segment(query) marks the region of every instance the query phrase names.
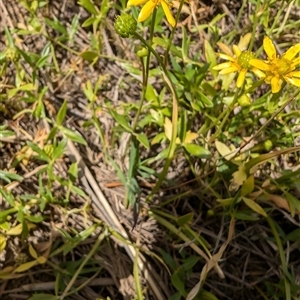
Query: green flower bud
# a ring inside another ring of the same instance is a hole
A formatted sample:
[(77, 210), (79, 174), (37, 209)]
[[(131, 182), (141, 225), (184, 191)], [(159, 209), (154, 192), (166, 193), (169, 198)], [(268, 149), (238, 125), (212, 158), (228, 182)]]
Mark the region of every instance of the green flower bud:
[(250, 60), (255, 58), (255, 57), (254, 53), (248, 50), (245, 51), (244, 50), (238, 58), (238, 64), (243, 68), (247, 69), (251, 68), (251, 65), (249, 64)]
[(264, 142), (264, 147), (266, 151), (270, 151), (272, 149), (273, 145), (272, 141), (271, 140), (267, 140), (265, 141)]
[(126, 38), (127, 38), (134, 34), (136, 30), (137, 26), (137, 22), (133, 17), (132, 15), (128, 14), (123, 14), (118, 16), (117, 17), (114, 24), (114, 26), (116, 31), (121, 37)]
[(144, 57), (148, 55), (148, 49), (147, 48), (143, 48), (141, 49), (136, 52), (139, 57)]
[(244, 94), (238, 99), (238, 103), (243, 107), (248, 106), (251, 104), (251, 100), (250, 97), (245, 94)]
[(27, 254), (23, 253), (19, 253), (14, 259), (16, 263), (16, 264), (20, 265), (25, 263), (28, 262), (29, 259)]
[(19, 61), (20, 55), (17, 49), (13, 47), (10, 47), (6, 49), (5, 54), (5, 58), (10, 61), (15, 62)]
[(207, 212), (207, 217), (213, 217), (215, 215), (215, 211), (213, 209), (209, 209)]

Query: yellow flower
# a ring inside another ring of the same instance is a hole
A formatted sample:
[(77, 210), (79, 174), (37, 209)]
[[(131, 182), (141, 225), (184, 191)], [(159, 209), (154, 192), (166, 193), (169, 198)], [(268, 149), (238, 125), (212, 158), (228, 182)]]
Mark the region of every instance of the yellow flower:
[(146, 20), (152, 13), (155, 7), (156, 7), (160, 4), (161, 4), (168, 21), (172, 27), (174, 27), (176, 22), (171, 12), (170, 8), (172, 5), (172, 1), (168, 0), (129, 0), (127, 4), (127, 8), (131, 7), (132, 6), (138, 6), (144, 4), (145, 4), (142, 9), (138, 17), (138, 22), (142, 22)]
[(300, 88), (300, 71), (295, 70), (298, 65), (300, 65), (300, 57), (296, 58), (295, 57), (300, 51), (300, 43), (297, 44), (288, 49), (281, 57), (278, 56), (274, 45), (270, 38), (265, 37), (263, 42), (263, 46), (265, 51), (267, 55), (268, 61), (263, 61), (258, 59), (254, 59), (250, 61), (251, 65), (265, 72), (266, 75), (265, 80), (266, 83), (271, 84), (272, 93), (276, 93), (280, 91), (283, 80)]
[(216, 53), (222, 59), (228, 60), (228, 62), (222, 63), (217, 65), (212, 69), (220, 71), (219, 74), (224, 75), (237, 72), (239, 73), (236, 84), (238, 88), (242, 87), (244, 83), (247, 71), (250, 69), (259, 77), (262, 78), (264, 77), (264, 73), (257, 69), (252, 67), (249, 63), (249, 61), (255, 58), (254, 54), (250, 51), (246, 50), (251, 38), (251, 33), (249, 33), (240, 39), (239, 44), (232, 47), (233, 53), (228, 46), (222, 43), (221, 42), (217, 43), (219, 47), (224, 53)]

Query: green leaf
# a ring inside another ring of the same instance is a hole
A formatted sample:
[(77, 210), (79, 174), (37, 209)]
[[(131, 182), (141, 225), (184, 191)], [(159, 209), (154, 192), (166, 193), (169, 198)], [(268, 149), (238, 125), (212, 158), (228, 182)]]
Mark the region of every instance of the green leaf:
[(251, 215), (252, 211), (248, 211), (246, 212), (235, 212), (231, 214), (232, 217), (236, 219), (250, 221), (256, 221), (260, 219), (257, 216)]
[(140, 155), (139, 154), (139, 149), (137, 140), (133, 136), (130, 150), (129, 163), (128, 173), (127, 174), (128, 180), (131, 180), (132, 178), (132, 177), (136, 176), (137, 166), (139, 159)]
[(32, 67), (34, 68), (36, 63), (40, 58), (40, 56), (30, 52), (25, 51), (21, 50), (23, 49), (17, 48), (19, 52), (27, 63)]
[(38, 255), (36, 251), (30, 243), (29, 246), (29, 252), (32, 258), (37, 259)]
[(13, 194), (2, 187), (0, 185), (0, 196), (2, 196), (1, 198), (3, 199), (9, 204), (13, 207), (15, 207), (14, 198)]
[(83, 7), (89, 12), (94, 15), (98, 15), (98, 13), (97, 9), (96, 9), (94, 4), (89, 0), (79, 0), (78, 3), (80, 5)]
[[(162, 46), (163, 49), (167, 49), (169, 44), (169, 41), (167, 39), (158, 37), (154, 37), (153, 40), (153, 44), (156, 44)], [(182, 57), (181, 52), (177, 49), (173, 43), (171, 43), (171, 45), (170, 50), (172, 54), (181, 58)]]
[(217, 64), (216, 57), (215, 53), (212, 47), (207, 39), (205, 39), (204, 42), (205, 53), (206, 61), (211, 64), (210, 65), (209, 68), (214, 78), (216, 78), (219, 72), (211, 69)]
[(245, 196), (249, 194), (253, 191), (254, 187), (254, 176), (252, 175), (246, 179), (243, 183), (241, 190), (241, 196)]
[(80, 56), (84, 59), (88, 61), (93, 62), (97, 57), (98, 59), (98, 54), (96, 52), (90, 51), (86, 51), (80, 54)]
[(129, 125), (124, 115), (118, 114), (115, 110), (111, 109), (109, 109), (111, 114), (115, 120), (116, 120), (118, 124), (122, 126), (126, 131), (132, 133), (132, 129)]
[(22, 264), (15, 269), (14, 271), (15, 273), (19, 273), (24, 272), (30, 269), (39, 263), (35, 260), (33, 261)]
[(71, 164), (68, 171), (70, 177), (73, 183), (75, 181), (78, 176), (78, 162), (75, 162)]
[(286, 241), (290, 241), (294, 242), (299, 241), (300, 233), (300, 228), (298, 228), (288, 234), (287, 235), (285, 238)]
[(63, 154), (65, 150), (67, 144), (67, 140), (65, 137), (58, 145), (54, 150), (52, 156), (53, 160), (55, 160), (61, 157)]
[(86, 27), (91, 26), (95, 21), (96, 23), (97, 19), (96, 17), (91, 17), (87, 19), (87, 21), (86, 19), (82, 25), (82, 27)]
[(150, 147), (148, 139), (146, 135), (144, 134), (139, 134), (137, 135), (137, 139), (145, 148), (149, 149)]
[(48, 59), (50, 55), (46, 55), (48, 56), (42, 57), (40, 58), (37, 63), (36, 66), (38, 69), (42, 68), (47, 62)]
[(298, 147), (294, 147), (282, 150), (274, 151), (273, 152), (260, 155), (257, 157), (251, 160), (245, 164), (245, 171), (248, 172), (254, 167), (259, 165), (267, 161), (271, 160), (271, 159), (280, 155), (285, 154), (296, 152), (300, 150), (300, 146), (296, 146)]
[(181, 280), (179, 273), (178, 275), (178, 271), (176, 271), (172, 274), (171, 279), (172, 285), (179, 291), (182, 296), (186, 296), (185, 285), (182, 279)]
[(164, 159), (168, 156), (168, 148), (165, 149), (160, 152), (159, 153), (156, 157), (152, 158), (152, 160), (150, 160), (151, 162), (159, 160)]
[(79, 14), (76, 14), (73, 18), (72, 20), (70, 32), (69, 30), (69, 36), (72, 41), (74, 37), (77, 32), (79, 23)]
[(154, 102), (158, 101), (158, 99), (156, 91), (152, 85), (148, 84), (147, 87), (145, 95), (145, 99), (150, 102), (151, 101), (156, 101)]
[(122, 170), (120, 168), (113, 159), (109, 157), (109, 159), (112, 165), (116, 171), (117, 173), (117, 175), (120, 181), (122, 182), (123, 186), (126, 186), (126, 178), (122, 172)]
[(31, 142), (32, 141), (27, 141), (27, 145), (35, 152), (38, 154), (38, 159), (45, 161), (49, 163), (50, 161), (50, 159), (47, 153), (36, 144)]
[(47, 18), (44, 18), (46, 24), (50, 27), (64, 35), (67, 35), (67, 31), (63, 24), (61, 24), (59, 20), (55, 17), (52, 19), (54, 19), (53, 21)]
[[(18, 211), (18, 208), (14, 207), (6, 210), (2, 210), (0, 214), (0, 224), (3, 223), (7, 220), (7, 217), (11, 214), (13, 214)], [(4, 200), (6, 200), (5, 197)], [(0, 195), (2, 194), (1, 192)]]
[(64, 120), (66, 115), (67, 109), (67, 102), (65, 99), (57, 114), (56, 121), (57, 125), (60, 126)]
[(203, 147), (196, 144), (183, 144), (184, 148), (192, 155), (196, 156), (200, 158), (205, 158), (207, 159), (211, 157), (211, 155), (210, 151), (209, 151)]
[(236, 150), (234, 149), (229, 148), (228, 146), (221, 142), (217, 140), (216, 139), (215, 144), (216, 148), (220, 155), (226, 159), (228, 161), (230, 161), (236, 154)]
[(205, 104), (207, 105), (205, 106), (212, 107), (213, 107), (213, 102), (204, 94), (200, 91), (198, 91), (198, 93), (202, 102)]
[(26, 220), (27, 220), (34, 223), (39, 223), (43, 221), (44, 219), (45, 218), (41, 215), (33, 216), (27, 215), (29, 216), (25, 216)]
[(0, 129), (0, 142), (1, 140), (1, 139), (15, 136), (15, 133), (13, 131), (7, 130), (1, 130), (1, 127)]
[(158, 134), (152, 139), (151, 144), (152, 145), (154, 145), (159, 143), (165, 138), (165, 134), (166, 133), (162, 132)]
[(182, 41), (182, 56), (183, 58), (187, 58), (188, 56), (188, 50), (190, 42), (189, 37), (188, 38), (185, 26), (182, 26), (182, 32), (183, 36)]
[(190, 256), (186, 258), (184, 263), (180, 266), (180, 269), (182, 269), (186, 272), (192, 270), (193, 266), (195, 266), (195, 264), (199, 261), (199, 257), (197, 256)]
[(52, 128), (47, 138), (46, 142), (50, 141), (55, 137), (58, 130), (58, 126), (57, 128), (56, 126)]
[(243, 200), (246, 205), (254, 211), (259, 214), (265, 217), (267, 217), (267, 215), (263, 208), (253, 200), (245, 197), (242, 197)]
[[(4, 180), (8, 182), (10, 182), (10, 180), (23, 181), (23, 177), (17, 174), (1, 170), (0, 171), (0, 179)], [(9, 179), (9, 180), (5, 180), (5, 179)]]
[(2, 252), (6, 247), (6, 237), (4, 235), (0, 234), (0, 252)]
[(194, 214), (192, 213), (188, 213), (188, 214), (181, 216), (177, 219), (177, 224), (180, 226), (187, 225), (185, 224), (190, 224), (193, 218)]
[(10, 48), (14, 47), (13, 37), (12, 36), (10, 32), (6, 26), (4, 27), (6, 28), (4, 28), (7, 41), (8, 41), (8, 45)]
[(288, 192), (285, 192), (285, 195), (290, 207), (291, 212), (291, 216), (294, 217), (296, 213), (296, 211), (300, 212), (300, 203), (299, 199), (298, 199), (294, 196)]
[(87, 197), (87, 196), (84, 192), (84, 191), (77, 187), (73, 185), (72, 184), (71, 190), (73, 193), (82, 197)]
[(65, 127), (62, 127), (61, 125), (60, 129), (62, 133), (66, 135), (66, 137), (67, 137), (71, 140), (78, 143), (85, 145), (87, 145), (86, 141), (84, 139), (80, 134), (69, 129)]
[(195, 299), (196, 300), (198, 299), (201, 300), (199, 299), (204, 300), (218, 300), (218, 298), (210, 292), (203, 290), (200, 291), (200, 292)]

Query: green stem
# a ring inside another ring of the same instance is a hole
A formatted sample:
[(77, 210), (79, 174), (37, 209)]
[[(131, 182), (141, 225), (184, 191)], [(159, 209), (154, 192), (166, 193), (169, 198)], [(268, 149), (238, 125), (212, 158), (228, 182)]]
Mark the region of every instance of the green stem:
[(253, 16), (253, 20), (252, 33), (251, 39), (248, 49), (250, 51), (252, 51), (253, 46), (255, 38), (255, 34), (257, 29), (258, 19), (258, 13), (260, 6), (260, 1), (256, 1), (256, 7), (255, 12)]
[(184, 2), (184, 0), (181, 0), (180, 2), (180, 6), (179, 6), (175, 20), (175, 25), (172, 29), (170, 36), (168, 40), (168, 45), (164, 55), (164, 65), (167, 66), (169, 52), (171, 47), (173, 38), (175, 33), (176, 27), (177, 24), (179, 19), (180, 15)]
[[(281, 4), (277, 14), (276, 15), (272, 25), (269, 32), (270, 32), (270, 36), (271, 35), (275, 27), (278, 23), (280, 17), (284, 9), (285, 9), (284, 4), (285, 1), (283, 0), (281, 2)], [(278, 35), (278, 32), (275, 34)]]
[(218, 137), (221, 132), (231, 113), (234, 108), (234, 106), (236, 103), (239, 96), (239, 93), (240, 89), (238, 89), (231, 104), (227, 107), (225, 116), (224, 117), (221, 123), (221, 124), (211, 138), (210, 137), (209, 144), (210, 144)]
[[(146, 67), (145, 68), (143, 64), (143, 71), (142, 92), (142, 96), (138, 109), (137, 113), (133, 122), (132, 128), (133, 132), (135, 132), (142, 109), (145, 98), (148, 82), (149, 75), (150, 63), (151, 53), (153, 53), (153, 55), (155, 51), (149, 51), (147, 55), (146, 63)], [(152, 43), (154, 34), (155, 25), (156, 13), (157, 9), (154, 9), (152, 17), (150, 32), (149, 42), (147, 43), (141, 36), (136, 33), (133, 35), (136, 37), (149, 49), (154, 49), (151, 47)]]
[(159, 176), (158, 180), (150, 195), (148, 196), (147, 200), (150, 200), (154, 194), (158, 191), (163, 181), (166, 176), (168, 169), (172, 161), (173, 156), (175, 152), (176, 146), (177, 129), (178, 119), (178, 106), (179, 100), (176, 91), (175, 87), (170, 78), (166, 68), (161, 59), (152, 46), (148, 44), (144, 38), (139, 35), (140, 34), (135, 33), (135, 36), (146, 46), (147, 46), (151, 53), (155, 56), (159, 63), (162, 69), (162, 74), (167, 85), (170, 91), (173, 96), (172, 105), (172, 137), (170, 143), (169, 149), (165, 164), (162, 172)]

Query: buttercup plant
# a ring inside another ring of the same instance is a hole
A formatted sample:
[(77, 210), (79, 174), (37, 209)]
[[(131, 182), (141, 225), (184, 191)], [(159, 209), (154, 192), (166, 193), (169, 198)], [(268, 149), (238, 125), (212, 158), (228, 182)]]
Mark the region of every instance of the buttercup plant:
[(172, 1), (170, 0), (129, 0), (127, 4), (127, 8), (129, 8), (132, 6), (139, 6), (144, 4), (144, 5), (139, 14), (138, 18), (138, 22), (142, 22), (149, 18), (155, 8), (156, 8), (160, 3), (162, 7), (168, 21), (172, 27), (174, 27), (176, 23), (174, 18), (171, 12), (170, 7), (172, 7)]
[(217, 53), (217, 56), (228, 61), (217, 65), (212, 69), (219, 71), (219, 74), (224, 75), (237, 72), (239, 73), (236, 84), (238, 88), (242, 87), (244, 83), (247, 71), (253, 72), (259, 79), (263, 79), (266, 83), (271, 85), (271, 90), (274, 95), (279, 92), (284, 81), (295, 86), (300, 87), (300, 71), (296, 69), (300, 66), (300, 57), (296, 58), (296, 57), (300, 52), (300, 43), (297, 44), (291, 47), (280, 57), (277, 53), (274, 45), (271, 39), (266, 36), (263, 41), (263, 47), (267, 55), (267, 61), (256, 58), (254, 53), (246, 49), (251, 37), (250, 33), (242, 37), (238, 45), (233, 45), (233, 54), (228, 46), (222, 43), (217, 43), (220, 48), (224, 53)]
[[(299, 184), (300, 121), (299, 117), (300, 69), (299, 18), (294, 11), (300, 1), (192, 1), (190, 6), (183, 0), (104, 0), (52, 1), (0, 0), (0, 22), (4, 29), (0, 38), (0, 146), (1, 156), (0, 183), (0, 271), (0, 300), (14, 294), (30, 300), (97, 297), (98, 292), (110, 298), (165, 299), (299, 299), (299, 282), (296, 269), (299, 234), (300, 189)], [(92, 284), (104, 278), (109, 280), (100, 289)], [(14, 288), (30, 284), (30, 289)], [(56, 284), (47, 287), (45, 279)], [(242, 255), (236, 253), (235, 249), (242, 249)], [(275, 40), (284, 42), (277, 47)], [(254, 241), (260, 245), (253, 250)]]
[(258, 69), (262, 70), (265, 74), (265, 82), (271, 85), (272, 93), (278, 93), (280, 90), (284, 79), (288, 83), (300, 87), (300, 71), (295, 69), (300, 65), (300, 57), (295, 58), (300, 51), (300, 43), (297, 44), (291, 47), (280, 57), (277, 53), (274, 45), (271, 39), (266, 36), (263, 42), (263, 47), (267, 55), (268, 60), (264, 61), (259, 59), (253, 59), (249, 61), (249, 64)]
[(260, 78), (266, 77), (264, 73), (258, 69), (254, 68), (250, 65), (250, 61), (255, 58), (255, 54), (247, 49), (249, 43), (251, 38), (251, 33), (248, 33), (240, 39), (240, 42), (232, 47), (233, 53), (228, 46), (223, 43), (219, 42), (217, 44), (224, 53), (217, 53), (217, 56), (224, 59), (229, 61), (224, 63), (219, 64), (212, 69), (215, 70), (220, 71), (219, 74), (224, 75), (232, 73), (238, 73), (238, 77), (236, 83), (237, 88), (241, 88), (244, 84), (247, 72), (251, 70)]

